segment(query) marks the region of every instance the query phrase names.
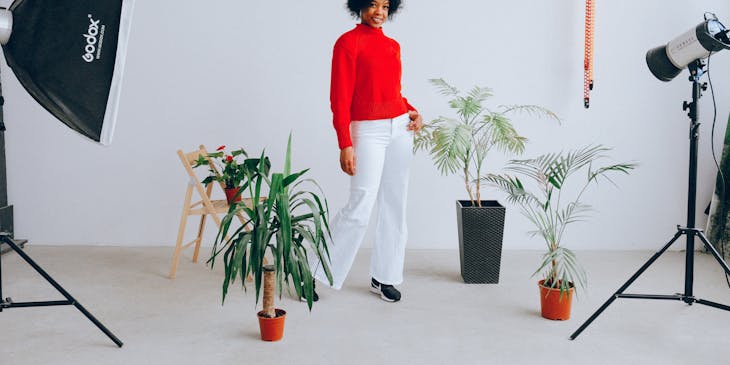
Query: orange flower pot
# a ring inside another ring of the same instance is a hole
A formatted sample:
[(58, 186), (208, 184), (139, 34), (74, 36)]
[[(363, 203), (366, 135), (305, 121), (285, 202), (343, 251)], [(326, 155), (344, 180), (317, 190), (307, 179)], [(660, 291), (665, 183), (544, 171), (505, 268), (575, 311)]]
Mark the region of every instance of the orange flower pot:
[(258, 316), (261, 336), (262, 341), (280, 341), (283, 337), (284, 327), (286, 315), (286, 311), (276, 308), (275, 310), (276, 314), (276, 318), (268, 318), (263, 316), (263, 311), (258, 312)]
[(553, 320), (567, 320), (570, 318), (572, 298), (575, 289), (571, 286), (568, 292), (563, 292), (562, 297), (559, 288), (552, 288), (543, 286), (544, 280), (540, 280), (538, 283), (540, 289), (541, 311), (542, 317)]
[(241, 201), (241, 195), (237, 193), (239, 192), (240, 188), (236, 187), (237, 188), (226, 188), (224, 189), (228, 204), (232, 204), (233, 202), (237, 202)]

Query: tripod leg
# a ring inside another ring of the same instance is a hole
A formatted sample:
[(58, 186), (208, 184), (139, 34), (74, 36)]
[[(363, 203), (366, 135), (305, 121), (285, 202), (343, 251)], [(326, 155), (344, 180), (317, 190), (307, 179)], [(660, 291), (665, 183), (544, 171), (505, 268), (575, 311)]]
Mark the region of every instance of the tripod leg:
[(119, 347), (123, 347), (123, 343), (89, 312), (79, 303), (47, 273), (38, 265), (24, 252), (9, 238), (6, 236), (0, 236), (0, 239), (7, 244), (22, 258), (45, 279), (69, 301), (83, 314), (103, 332)]
[(726, 273), (730, 276), (730, 268), (715, 248), (709, 241), (706, 237), (703, 232), (699, 231), (701, 232), (696, 233), (696, 234), (704, 244), (705, 246), (723, 268)]
[(623, 293), (638, 277), (676, 241), (683, 233), (682, 231), (678, 231), (670, 241), (659, 251), (655, 254), (621, 287), (584, 323), (569, 337), (572, 341), (599, 316), (614, 300), (618, 298), (618, 295)]

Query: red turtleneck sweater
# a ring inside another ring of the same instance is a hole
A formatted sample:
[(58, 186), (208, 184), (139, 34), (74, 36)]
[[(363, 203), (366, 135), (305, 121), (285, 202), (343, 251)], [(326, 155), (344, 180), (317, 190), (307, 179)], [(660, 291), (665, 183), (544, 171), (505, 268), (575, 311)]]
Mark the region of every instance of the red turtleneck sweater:
[(382, 29), (358, 23), (354, 29), (343, 34), (336, 42), (333, 51), (330, 98), (333, 115), (333, 122), (337, 135), (340, 149), (351, 146), (350, 121), (387, 119), (401, 115), (410, 110), (415, 110), (401, 94), (401, 73), (400, 46), (396, 41), (384, 35)]

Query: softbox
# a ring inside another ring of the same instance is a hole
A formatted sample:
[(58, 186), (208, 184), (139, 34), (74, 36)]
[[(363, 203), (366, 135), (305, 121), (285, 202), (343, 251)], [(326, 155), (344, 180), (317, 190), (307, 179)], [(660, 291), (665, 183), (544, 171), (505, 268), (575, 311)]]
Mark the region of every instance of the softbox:
[(104, 145), (111, 143), (116, 120), (123, 71), (134, 0), (15, 0), (9, 10), (11, 29), (9, 40), (2, 46), (7, 63), (23, 86), (37, 102), (70, 128)]

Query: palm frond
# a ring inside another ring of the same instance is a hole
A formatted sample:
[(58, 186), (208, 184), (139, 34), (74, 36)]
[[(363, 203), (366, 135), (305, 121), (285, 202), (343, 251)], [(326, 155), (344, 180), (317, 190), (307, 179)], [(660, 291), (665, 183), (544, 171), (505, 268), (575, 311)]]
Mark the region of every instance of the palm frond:
[(541, 183), (546, 182), (558, 189), (562, 189), (563, 185), (570, 175), (588, 166), (597, 159), (602, 157), (602, 153), (608, 149), (601, 146), (589, 146), (565, 153), (553, 153), (545, 154), (533, 159), (523, 160), (514, 160), (510, 161), (506, 169), (516, 172), (526, 174)]
[(455, 96), (459, 94), (459, 90), (449, 84), (441, 78), (436, 79), (428, 79), (439, 91), (442, 95), (449, 96)]
[(524, 113), (534, 117), (545, 117), (556, 121), (559, 123), (561, 122), (560, 118), (553, 112), (546, 108), (540, 106), (534, 105), (501, 105), (502, 113), (505, 114), (513, 112)]
[(517, 177), (513, 177), (506, 175), (487, 174), (481, 178), (484, 181), (490, 185), (497, 188), (506, 194), (508, 201), (521, 205), (532, 205), (537, 206), (541, 205), (540, 200), (531, 193), (526, 190), (522, 182)]
[(481, 103), (477, 101), (470, 96), (464, 97), (458, 96), (450, 101), (449, 102), (450, 107), (456, 110), (457, 114), (461, 117), (464, 123), (468, 123), (476, 116), (481, 113), (482, 109)]
[(634, 169), (638, 165), (634, 163), (620, 163), (615, 165), (604, 166), (599, 168), (594, 171), (589, 171), (589, 175), (588, 180), (589, 182), (593, 181), (598, 182), (599, 178), (603, 177), (607, 179), (612, 183), (614, 182), (607, 176), (610, 173), (618, 173), (629, 174), (630, 170)]
[(415, 135), (413, 147), (413, 154), (421, 150), (427, 151), (431, 149), (434, 142), (433, 137), (433, 131), (435, 130), (438, 119), (433, 121), (424, 123), (424, 124), (420, 131)]
[(571, 173), (578, 171), (600, 159), (605, 158), (604, 152), (608, 151), (611, 149), (600, 145), (589, 145), (567, 153), (563, 162)]
[(520, 136), (517, 132), (509, 119), (502, 114), (491, 113), (484, 116), (480, 126), (489, 140), (502, 151), (520, 154), (524, 151), (527, 138)]
[(467, 94), (474, 102), (479, 104), (479, 105), (489, 97), (493, 96), (493, 92), (491, 88), (486, 87), (474, 86)]
[(543, 271), (546, 279), (546, 285), (555, 288), (559, 288), (562, 293), (568, 291), (573, 284), (578, 288), (583, 289), (587, 286), (587, 275), (584, 269), (577, 260), (574, 253), (570, 250), (564, 247), (558, 247), (557, 249), (546, 252), (540, 266), (533, 274), (533, 276)]
[(578, 202), (570, 202), (565, 208), (557, 211), (557, 222), (562, 226), (568, 225), (568, 224), (584, 220), (588, 217), (587, 213), (592, 210), (589, 205)]
[(532, 159), (510, 160), (505, 167), (505, 170), (526, 176), (530, 178), (541, 185), (545, 182), (545, 170), (543, 166), (546, 163), (540, 159), (548, 156), (543, 155), (538, 158)]
[(441, 124), (433, 133), (434, 144), (431, 150), (431, 154), (438, 170), (445, 175), (453, 173), (462, 168), (463, 168), (463, 162), (470, 147), (471, 139), (471, 128), (467, 125), (455, 122)]

